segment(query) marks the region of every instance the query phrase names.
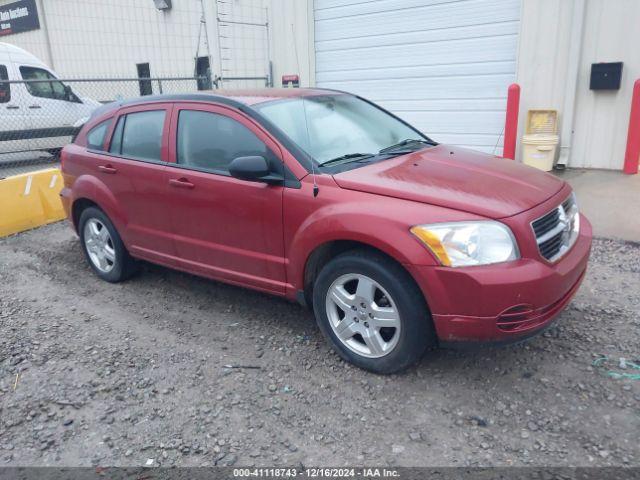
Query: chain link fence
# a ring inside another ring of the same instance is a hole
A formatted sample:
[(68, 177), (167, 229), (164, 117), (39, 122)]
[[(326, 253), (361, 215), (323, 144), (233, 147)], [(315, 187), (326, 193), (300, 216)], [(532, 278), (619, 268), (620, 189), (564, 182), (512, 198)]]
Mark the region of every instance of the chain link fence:
[(256, 88), (268, 86), (269, 77), (230, 77), (224, 78), (194, 77), (137, 78), (75, 79), (36, 78), (28, 80), (7, 80), (0, 77), (0, 179), (5, 177), (58, 165), (60, 148), (70, 142), (76, 132), (96, 108), (106, 103), (149, 95), (191, 93), (219, 88)]

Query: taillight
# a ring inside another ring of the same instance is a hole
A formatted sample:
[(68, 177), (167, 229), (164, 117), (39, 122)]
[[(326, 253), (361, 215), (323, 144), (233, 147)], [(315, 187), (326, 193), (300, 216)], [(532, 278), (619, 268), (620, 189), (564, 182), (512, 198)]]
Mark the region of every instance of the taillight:
[(68, 154), (67, 153), (65, 149), (63, 148), (60, 153), (60, 169), (63, 170), (64, 170), (64, 166), (65, 160)]

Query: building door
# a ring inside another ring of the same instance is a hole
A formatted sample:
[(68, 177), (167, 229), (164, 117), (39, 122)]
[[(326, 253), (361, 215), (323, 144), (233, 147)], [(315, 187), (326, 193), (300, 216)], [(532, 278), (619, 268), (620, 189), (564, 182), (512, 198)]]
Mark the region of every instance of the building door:
[(208, 56), (204, 56), (202, 57), (197, 57), (196, 62), (196, 66), (197, 86), (198, 90), (210, 90), (212, 87), (211, 78), (210, 61)]
[(138, 78), (140, 78), (139, 84), (140, 96), (152, 95), (152, 84), (150, 80), (143, 80), (150, 78), (150, 68), (149, 63), (136, 64), (137, 68)]
[(376, 102), (411, 123), (437, 141), (500, 154), (508, 85), (515, 81), (521, 0), (470, 0), (454, 1), (394, 0), (375, 0), (364, 2), (343, 2), (336, 0), (316, 0), (314, 5), (316, 68), (316, 82), (319, 87), (336, 88), (356, 93)]

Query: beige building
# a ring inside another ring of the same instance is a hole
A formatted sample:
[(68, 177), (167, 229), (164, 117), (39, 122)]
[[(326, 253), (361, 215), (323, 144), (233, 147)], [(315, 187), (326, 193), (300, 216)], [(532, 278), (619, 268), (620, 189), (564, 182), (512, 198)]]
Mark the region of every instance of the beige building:
[[(0, 31), (0, 41), (16, 45), (32, 53), (46, 63), (62, 77), (71, 78), (138, 77), (139, 67), (147, 68), (151, 77), (185, 77), (194, 75), (198, 64), (196, 57), (207, 60), (212, 75), (224, 77), (276, 77), (302, 69), (309, 70), (307, 10), (306, 1), (294, 0), (41, 0), (0, 0), (0, 12), (28, 7), (39, 26), (15, 33)], [(264, 86), (264, 81), (230, 81), (225, 87)]]
[[(518, 62), (517, 79), (522, 88), (521, 127), (527, 109), (543, 107), (556, 108), (560, 113), (561, 150), (560, 159), (572, 167), (582, 167), (621, 170), (624, 159), (633, 85), (640, 76), (640, 56), (637, 49), (640, 41), (640, 2), (632, 0), (524, 0), (523, 5)], [(623, 62), (622, 77), (619, 90), (590, 90), (591, 65), (600, 62)]]
[[(105, 76), (137, 76), (139, 65), (147, 64), (152, 76), (193, 75), (199, 57), (207, 56), (212, 74), (224, 77), (267, 77), (277, 87), (283, 75), (298, 74), (301, 85), (350, 90), (377, 102), (401, 116), (438, 141), (501, 154), (507, 89), (513, 81), (521, 84), (520, 139), (529, 109), (557, 109), (560, 140), (557, 161), (568, 166), (622, 170), (633, 84), (640, 76), (640, 57), (635, 51), (640, 42), (640, 0), (331, 0), (61, 0), (21, 0), (36, 2), (40, 21), (40, 28), (0, 37), (4, 41), (23, 47), (49, 63), (61, 76), (78, 77)], [(596, 90), (590, 88), (592, 64), (623, 61), (620, 88)], [(224, 87), (257, 86), (265, 82), (229, 81)], [(17, 1), (0, 0), (0, 7)]]
[[(640, 41), (640, 0), (469, 0), (458, 2), (401, 0), (397, 1), (315, 0), (309, 8), (314, 20), (315, 72), (310, 72), (310, 84), (354, 91), (381, 103), (418, 126), (436, 140), (496, 153), (501, 151), (507, 88), (512, 81), (521, 85), (518, 153), (520, 158), (520, 142), (529, 109), (554, 109), (558, 111), (558, 130), (560, 141), (557, 160), (566, 166), (621, 170), (624, 160), (633, 84), (640, 76), (640, 56), (637, 52)], [(616, 89), (590, 90), (591, 65), (602, 62), (623, 62), (620, 87)]]

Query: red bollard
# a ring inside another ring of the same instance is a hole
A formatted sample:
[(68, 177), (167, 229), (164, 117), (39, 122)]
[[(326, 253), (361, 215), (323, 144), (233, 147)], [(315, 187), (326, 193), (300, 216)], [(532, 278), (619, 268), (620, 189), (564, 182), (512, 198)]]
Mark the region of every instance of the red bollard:
[(520, 90), (520, 86), (516, 83), (509, 85), (508, 91), (506, 115), (504, 133), (504, 140), (503, 157), (514, 160), (515, 158), (517, 135), (519, 110)]
[(623, 171), (627, 174), (637, 174), (638, 172), (640, 157), (640, 78), (634, 84), (632, 99), (632, 103), (629, 122), (627, 141)]

